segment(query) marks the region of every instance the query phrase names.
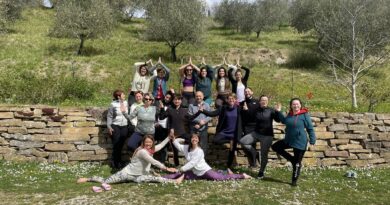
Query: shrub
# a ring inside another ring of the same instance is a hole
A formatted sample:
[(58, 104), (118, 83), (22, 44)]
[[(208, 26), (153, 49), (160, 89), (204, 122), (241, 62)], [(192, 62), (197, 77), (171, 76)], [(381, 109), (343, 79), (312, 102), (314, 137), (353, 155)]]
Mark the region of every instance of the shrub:
[(318, 67), (321, 63), (321, 59), (319, 55), (316, 51), (304, 49), (298, 49), (300, 50), (295, 50), (290, 53), (288, 59), (287, 63), (287, 67), (292, 68), (297, 68), (314, 69)]

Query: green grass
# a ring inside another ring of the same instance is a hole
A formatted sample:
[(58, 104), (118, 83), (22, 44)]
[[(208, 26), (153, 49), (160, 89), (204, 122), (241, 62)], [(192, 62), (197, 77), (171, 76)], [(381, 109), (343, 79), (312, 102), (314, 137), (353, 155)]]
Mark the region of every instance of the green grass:
[[(86, 99), (77, 98), (58, 101), (50, 100), (55, 86), (48, 86), (47, 91), (40, 96), (39, 103), (70, 106), (107, 106), (111, 100), (111, 92), (118, 88), (127, 90), (132, 79), (134, 70), (132, 65), (138, 61), (142, 61), (152, 58), (155, 62), (160, 55), (164, 61), (173, 71), (169, 85), (178, 90), (180, 86), (177, 70), (181, 62), (186, 63), (191, 55), (195, 63), (200, 62), (201, 58), (205, 56), (207, 62), (213, 65), (221, 63), (224, 56), (232, 63), (239, 57), (242, 65), (247, 65), (253, 70), (249, 80), (249, 86), (255, 89), (255, 95), (266, 94), (273, 96), (273, 102), (279, 101), (286, 104), (291, 97), (299, 96), (310, 105), (310, 110), (323, 111), (351, 111), (350, 98), (346, 89), (333, 84), (325, 64), (314, 64), (315, 58), (303, 58), (312, 50), (316, 48), (316, 39), (312, 33), (300, 34), (289, 27), (283, 27), (279, 30), (261, 33), (257, 39), (254, 32), (250, 35), (237, 33), (229, 29), (220, 28), (209, 20), (210, 28), (204, 33), (203, 44), (193, 45), (183, 43), (177, 47), (178, 62), (170, 62), (170, 49), (164, 42), (146, 41), (142, 35), (145, 28), (144, 20), (140, 19), (125, 23), (119, 23), (115, 29), (110, 39), (86, 40), (84, 55), (80, 56), (75, 55), (79, 43), (77, 39), (65, 39), (53, 38), (48, 35), (54, 18), (54, 10), (32, 9), (23, 11), (23, 18), (14, 25), (10, 34), (0, 36), (0, 71), (5, 84), (8, 79), (18, 79), (17, 75), (25, 70), (33, 71), (39, 78), (48, 74), (63, 76), (69, 76), (73, 73), (78, 77), (88, 79), (97, 86), (93, 96)], [(20, 90), (20, 84), (29, 82), (17, 81), (1, 88), (17, 96), (27, 96), (23, 98), (16, 98), (10, 94), (0, 96), (0, 103), (22, 104), (35, 103), (25, 90)], [(291, 53), (298, 53), (298, 61), (293, 65), (301, 65), (299, 61), (303, 63), (303, 68), (295, 68), (288, 65), (280, 66), (274, 63), (278, 56), (287, 56)], [(383, 103), (377, 107), (376, 112), (390, 112), (390, 103)], [(367, 110), (367, 103), (360, 99), (360, 108), (353, 111), (362, 112)], [(315, 96), (311, 99), (307, 99), (306, 95), (311, 92)], [(294, 81), (291, 80), (294, 72)], [(312, 69), (309, 65), (315, 65)], [(383, 70), (388, 68), (384, 65)]]
[[(256, 204), (387, 204), (390, 191), (390, 168), (355, 169), (358, 175), (357, 179), (351, 179), (344, 176), (347, 170), (343, 168), (326, 168), (304, 169), (297, 188), (289, 186), (291, 171), (286, 168), (269, 168), (265, 180), (256, 179), (241, 181), (214, 182), (208, 181), (187, 181), (177, 186), (170, 184), (146, 184), (125, 183), (113, 185), (111, 191), (97, 194), (92, 192), (91, 187), (95, 183), (75, 184), (76, 178), (95, 175), (110, 176), (110, 168), (106, 165), (85, 163), (72, 165), (21, 163), (0, 161), (0, 188), (1, 204), (68, 204), (75, 203), (94, 204), (99, 203), (118, 204), (127, 202), (133, 204)], [(241, 167), (238, 171), (250, 173), (255, 177), (255, 173)]]

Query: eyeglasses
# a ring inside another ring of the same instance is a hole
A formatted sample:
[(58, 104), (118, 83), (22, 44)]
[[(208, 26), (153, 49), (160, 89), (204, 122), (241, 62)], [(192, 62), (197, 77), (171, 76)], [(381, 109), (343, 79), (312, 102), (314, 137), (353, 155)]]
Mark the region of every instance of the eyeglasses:
[(144, 101), (153, 101), (153, 99), (147, 98), (145, 98)]

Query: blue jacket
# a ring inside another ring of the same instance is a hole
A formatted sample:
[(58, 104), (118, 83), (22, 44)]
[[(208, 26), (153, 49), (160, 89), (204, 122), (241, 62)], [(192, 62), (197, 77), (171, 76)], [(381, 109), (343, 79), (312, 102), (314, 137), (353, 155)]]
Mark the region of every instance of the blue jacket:
[(302, 109), (300, 113), (294, 115), (290, 113), (285, 117), (282, 112), (277, 112), (282, 123), (286, 125), (285, 132), (285, 138), (284, 140), (290, 147), (302, 150), (306, 150), (308, 139), (307, 133), (309, 134), (310, 144), (314, 145), (316, 140), (314, 129), (312, 124), (310, 116), (306, 109)]

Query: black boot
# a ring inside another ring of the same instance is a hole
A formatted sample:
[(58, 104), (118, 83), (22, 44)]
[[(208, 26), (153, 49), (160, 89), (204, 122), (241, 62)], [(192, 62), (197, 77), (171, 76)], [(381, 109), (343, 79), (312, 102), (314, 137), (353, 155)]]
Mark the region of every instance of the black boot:
[(234, 158), (235, 152), (233, 151), (229, 151), (227, 163), (227, 166), (228, 168), (232, 168)]

